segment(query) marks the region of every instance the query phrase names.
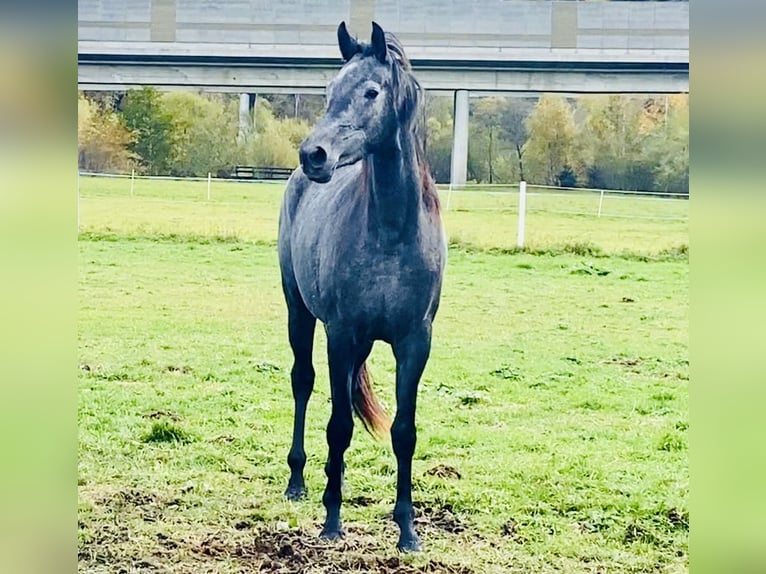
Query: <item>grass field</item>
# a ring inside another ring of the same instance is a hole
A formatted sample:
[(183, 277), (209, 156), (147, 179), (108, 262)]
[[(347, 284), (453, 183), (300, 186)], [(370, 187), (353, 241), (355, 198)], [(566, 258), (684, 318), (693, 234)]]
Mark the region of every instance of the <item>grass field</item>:
[[(390, 518), (395, 492), (395, 461), (389, 445), (377, 443), (358, 428), (347, 456), (345, 519), (348, 535), (342, 544), (323, 544), (317, 538), (322, 518), (324, 429), (329, 413), (329, 393), (321, 329), (315, 352), (317, 383), (307, 420), (307, 500), (295, 504), (283, 500), (292, 418), (288, 373), (291, 365), (274, 243), (280, 187), (229, 183), (206, 201), (206, 183), (138, 181), (131, 198), (128, 181), (82, 178), (80, 211), (79, 426), (79, 571), (84, 572), (534, 572), (684, 572), (688, 570), (688, 272), (686, 221), (539, 214), (527, 233), (535, 252), (514, 254), (515, 214), (485, 210), (451, 210), (445, 217), (453, 242), (432, 354), (421, 385), (418, 415), (419, 440), (414, 463), (414, 490), (425, 553), (410, 558), (395, 553), (396, 529)], [(374, 349), (370, 367), (383, 402), (392, 407), (394, 364), (386, 345)]]
[[(211, 201), (207, 201), (207, 181), (136, 180), (131, 197), (129, 179), (81, 177), (81, 231), (101, 231), (105, 229), (122, 234), (201, 234), (255, 241), (273, 241), (276, 236), (278, 211), (284, 183), (265, 184), (214, 181), (211, 187)], [(533, 250), (557, 250), (574, 245), (595, 247), (608, 254), (630, 253), (654, 256), (668, 250), (673, 251), (688, 244), (688, 201), (607, 195), (604, 201), (602, 218), (597, 218), (598, 194), (573, 192), (562, 197), (561, 192), (554, 194), (530, 186), (527, 204), (526, 245)], [(490, 194), (455, 191), (448, 200), (446, 191), (442, 191), (442, 204), (451, 208), (443, 214), (452, 241), (465, 247), (509, 249), (516, 247), (518, 193)]]

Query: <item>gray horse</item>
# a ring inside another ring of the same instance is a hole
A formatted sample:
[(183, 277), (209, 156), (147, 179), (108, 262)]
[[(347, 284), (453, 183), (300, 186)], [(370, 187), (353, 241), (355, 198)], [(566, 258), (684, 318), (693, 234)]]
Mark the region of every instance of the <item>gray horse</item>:
[[(430, 352), (433, 320), (438, 308), (446, 257), (446, 244), (434, 182), (424, 161), (418, 121), (423, 96), (399, 40), (373, 22), (371, 44), (363, 44), (352, 38), (342, 22), (338, 29), (338, 40), (344, 66), (328, 86), (326, 113), (300, 147), (300, 165), (288, 182), (280, 215), (279, 256), (284, 294), (287, 302), (289, 339), (294, 356), (291, 378), (295, 407), (293, 443), (288, 456), (291, 475), (285, 496), (293, 500), (306, 495), (303, 474), (306, 458), (303, 444), (306, 407), (314, 386), (312, 351), (316, 320), (323, 322), (326, 332), (332, 403), (332, 411), (326, 433), (329, 453), (325, 468), (327, 483), (322, 500), (327, 513), (321, 536), (330, 540), (344, 536), (340, 514), (345, 452), (352, 440), (354, 411), (371, 434), (382, 437), (390, 433), (398, 468), (394, 518), (400, 529), (399, 550), (418, 551), (422, 547), (414, 527), (411, 491), (412, 458), (416, 443), (415, 413), (418, 384)], [(396, 360), (396, 414), (392, 425), (371, 388), (365, 364), (376, 339), (390, 343)]]

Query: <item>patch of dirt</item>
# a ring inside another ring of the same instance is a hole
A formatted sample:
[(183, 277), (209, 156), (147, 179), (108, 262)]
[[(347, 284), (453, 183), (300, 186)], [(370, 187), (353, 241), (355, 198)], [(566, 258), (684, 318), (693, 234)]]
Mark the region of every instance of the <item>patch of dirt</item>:
[(279, 366), (270, 362), (266, 361), (267, 362), (260, 362), (255, 364), (254, 367), (257, 372), (266, 373), (277, 373), (283, 370)]
[(176, 541), (172, 540), (169, 536), (161, 532), (156, 534), (157, 541), (166, 549), (173, 550), (179, 547), (179, 545)]
[(464, 521), (458, 516), (454, 512), (452, 505), (448, 503), (440, 506), (430, 506), (416, 501), (412, 504), (415, 508), (415, 525), (422, 530), (433, 529), (453, 534), (463, 533), (466, 529)]
[(168, 418), (175, 421), (180, 421), (180, 416), (170, 411), (162, 410), (156, 410), (158, 411), (153, 411), (144, 415), (147, 418), (153, 419), (157, 419)]
[(424, 472), (426, 475), (435, 476), (441, 478), (454, 479), (458, 479), (458, 480), (462, 478), (460, 472), (455, 468), (448, 465), (440, 464)]
[(167, 372), (177, 374), (188, 374), (192, 373), (192, 367), (185, 365), (169, 365), (165, 368)]
[(627, 545), (635, 543), (642, 543), (657, 546), (661, 545), (662, 542), (653, 531), (637, 521), (628, 525), (625, 530), (623, 537), (623, 543)]
[(689, 517), (688, 513), (680, 511), (676, 509), (672, 509), (667, 512), (667, 517), (671, 525), (675, 529), (689, 531)]
[(502, 379), (506, 380), (519, 381), (522, 377), (518, 371), (507, 365), (503, 365), (500, 367), (490, 372), (491, 375)]
[(238, 440), (234, 437), (229, 435), (220, 435), (212, 439), (213, 443), (214, 442), (226, 444), (230, 444)]
[(147, 492), (143, 492), (133, 489), (127, 490), (119, 490), (110, 495), (106, 495), (101, 499), (101, 503), (105, 506), (113, 507), (117, 510), (127, 506), (143, 507), (163, 504), (160, 496), (154, 493)]
[(433, 573), (456, 574), (473, 574), (471, 570), (462, 566), (449, 564), (436, 560), (430, 560), (425, 565), (416, 566), (396, 555), (385, 555), (386, 551), (375, 538), (357, 529), (350, 528), (345, 539), (337, 542), (328, 542), (318, 539), (314, 533), (299, 529), (283, 531), (265, 530), (257, 533), (252, 542), (233, 544), (215, 536), (208, 536), (191, 549), (199, 560), (232, 560), (237, 562), (241, 572), (263, 572), (275, 574), (300, 574), (307, 572), (318, 574), (339, 574), (349, 572), (376, 572), (388, 574), (420, 574)]
[(580, 266), (572, 269), (570, 271), (571, 274), (580, 275), (588, 275), (605, 276), (611, 273), (611, 271), (605, 269), (599, 268), (587, 262), (583, 262)]
[[(388, 574), (474, 574), (473, 570), (459, 564), (451, 564), (438, 559), (413, 561), (397, 552), (395, 547), (398, 531), (387, 516), (385, 534), (362, 526), (346, 525), (346, 536), (342, 541), (330, 542), (318, 539), (319, 528), (290, 528), (285, 525), (267, 525), (249, 516), (243, 516), (228, 529), (178, 535), (163, 514), (168, 508), (184, 503), (168, 494), (126, 489), (120, 490), (81, 492), (81, 496), (93, 504), (92, 515), (79, 520), (78, 571), (85, 573), (93, 572), (178, 574), (192, 572), (203, 574), (226, 572), (245, 574), (260, 572), (275, 574), (332, 574), (370, 572)], [(432, 504), (416, 504), (416, 525), (427, 547), (431, 536), (437, 538), (466, 531), (466, 526), (449, 504)], [(135, 519), (155, 522), (157, 531), (136, 529)], [(374, 504), (374, 499), (358, 495), (352, 502), (362, 506)]]
[[(127, 527), (122, 524), (115, 521), (114, 523), (107, 523), (99, 525), (99, 529), (94, 529), (85, 536), (80, 542), (78, 550), (78, 560), (83, 561), (89, 561), (99, 563), (108, 563), (114, 556), (114, 551), (118, 546), (127, 542), (130, 540), (130, 533)], [(78, 531), (84, 531), (87, 525), (78, 521)]]
[(643, 361), (640, 357), (629, 357), (617, 356), (603, 361), (604, 363), (609, 364), (616, 364), (624, 367), (631, 368), (639, 366)]
[(519, 523), (515, 519), (511, 518), (503, 524), (501, 530), (501, 534), (516, 543), (521, 544), (525, 543), (528, 540), (519, 532)]
[(361, 528), (347, 527), (346, 537), (340, 541), (330, 542), (319, 539), (316, 533), (301, 529), (279, 530), (271, 528), (259, 531), (246, 528), (236, 533), (226, 532), (211, 533), (195, 539), (174, 539), (163, 533), (156, 533), (156, 541), (139, 550), (128, 526), (118, 525), (102, 525), (86, 540), (81, 540), (78, 552), (79, 572), (102, 572), (104, 568), (116, 573), (163, 572), (177, 574), (190, 572), (201, 573), (237, 572), (241, 574), (260, 572), (275, 574), (337, 574), (369, 572), (388, 574), (474, 574), (473, 569), (435, 559), (413, 563), (394, 549), (395, 536), (373, 536)]
[(83, 493), (83, 498), (90, 498), (95, 506), (101, 507), (101, 510), (119, 516), (137, 512), (145, 522), (154, 522), (161, 518), (165, 510), (172, 507), (179, 508), (185, 505), (179, 498), (166, 497), (150, 492), (143, 492), (133, 489), (127, 489), (110, 492), (104, 492), (92, 494)]
[(362, 495), (358, 495), (344, 500), (344, 504), (347, 504), (353, 506), (359, 506), (364, 507), (369, 506), (375, 503), (375, 500), (369, 497)]

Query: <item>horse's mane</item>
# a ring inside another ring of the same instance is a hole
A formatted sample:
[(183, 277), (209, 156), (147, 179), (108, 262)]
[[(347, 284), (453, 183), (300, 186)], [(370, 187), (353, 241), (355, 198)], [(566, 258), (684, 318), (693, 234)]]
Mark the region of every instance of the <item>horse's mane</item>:
[[(424, 143), (424, 133), (425, 127), (422, 114), (424, 101), (422, 88), (412, 72), (411, 64), (399, 39), (393, 34), (385, 31), (385, 36), (388, 54), (391, 58), (392, 75), (395, 92), (398, 98), (396, 104), (405, 127), (410, 133), (414, 142), (423, 198), (427, 208), (431, 212), (439, 212), (440, 207), (438, 193), (429, 167), (425, 158)], [(363, 50), (362, 57), (374, 55), (372, 45), (366, 45)]]

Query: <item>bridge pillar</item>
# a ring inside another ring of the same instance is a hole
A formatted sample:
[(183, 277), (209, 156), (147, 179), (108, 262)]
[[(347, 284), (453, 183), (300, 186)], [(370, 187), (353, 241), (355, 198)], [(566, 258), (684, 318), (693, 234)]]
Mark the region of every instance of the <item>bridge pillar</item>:
[(454, 96), (453, 123), (453, 139), (452, 148), (450, 180), (452, 187), (459, 187), (465, 185), (467, 175), (468, 141), (469, 103), (467, 90), (456, 90)]
[(239, 120), (238, 141), (243, 142), (246, 140), (251, 131), (252, 125), (252, 121), (250, 115), (250, 95), (246, 93), (240, 94), (239, 107)]
[(257, 117), (256, 110), (258, 99), (258, 93), (251, 94), (249, 102), (250, 104), (250, 112), (252, 119), (252, 133), (256, 133), (257, 127)]

